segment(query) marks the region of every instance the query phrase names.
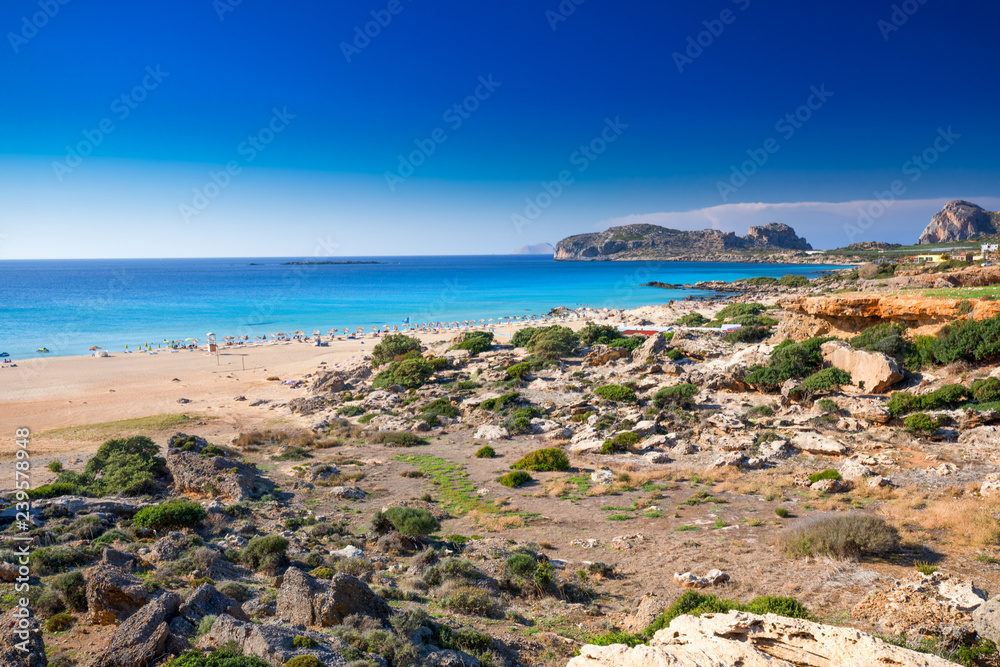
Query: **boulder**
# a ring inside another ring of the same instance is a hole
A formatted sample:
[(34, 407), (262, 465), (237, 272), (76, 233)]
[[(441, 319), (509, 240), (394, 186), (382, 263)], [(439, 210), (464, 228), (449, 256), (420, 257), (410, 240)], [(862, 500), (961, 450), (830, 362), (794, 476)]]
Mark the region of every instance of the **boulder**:
[(166, 462), (174, 482), (173, 490), (175, 494), (205, 494), (222, 496), (233, 502), (239, 502), (252, 496), (255, 489), (256, 474), (253, 468), (243, 463), (221, 456), (212, 456), (204, 457), (195, 452), (172, 448), (167, 451)]
[(602, 468), (591, 473), (591, 481), (597, 484), (609, 484), (613, 482), (615, 478), (614, 474), (610, 469)]
[(697, 576), (688, 571), (682, 574), (674, 573), (674, 582), (685, 588), (697, 588), (699, 589), (728, 582), (730, 578), (728, 574), (716, 569), (712, 569), (703, 577)]
[[(657, 429), (657, 425), (655, 421), (649, 420), (641, 420), (633, 427), (632, 431), (642, 437), (654, 435)], [(643, 444), (643, 449), (649, 445)]]
[(510, 437), (508, 431), (504, 428), (496, 425), (488, 424), (484, 424), (478, 428), (473, 437), (476, 439), (482, 439), (492, 441), (506, 439)]
[(588, 353), (581, 364), (586, 367), (593, 367), (606, 365), (614, 361), (625, 358), (630, 357), (630, 352), (623, 348), (608, 348), (605, 346), (596, 346), (594, 350)]
[(987, 601), (979, 605), (972, 613), (972, 617), (973, 627), (980, 636), (996, 643), (1000, 642), (1000, 596), (994, 596)]
[(363, 557), (364, 553), (360, 548), (352, 545), (349, 545), (339, 550), (332, 550), (329, 555), (339, 558), (359, 558)]
[(847, 450), (846, 446), (830, 438), (814, 432), (801, 432), (794, 436), (791, 443), (794, 447), (802, 451), (813, 454), (826, 455), (843, 455)]
[(969, 612), (975, 610), (987, 602), (985, 598), (985, 592), (975, 587), (971, 580), (954, 578), (943, 581), (938, 585), (938, 593), (947, 600), (959, 610)]
[[(231, 643), (239, 648), (243, 655), (258, 657), (274, 667), (282, 667), (295, 656), (306, 655), (315, 657), (325, 667), (346, 667), (349, 661), (343, 657), (343, 653), (348, 647), (342, 640), (304, 629), (283, 627), (279, 625), (265, 624), (258, 625), (235, 619), (227, 615), (218, 618), (205, 638), (205, 643), (212, 646), (220, 646)], [(308, 649), (294, 647), (293, 642), (296, 636), (306, 636), (317, 642), (317, 646)]]
[(631, 353), (631, 360), (633, 364), (645, 364), (649, 357), (654, 357), (665, 350), (667, 346), (667, 341), (665, 337), (662, 333), (658, 332), (648, 337), (646, 341)]
[(759, 615), (739, 612), (724, 614), (683, 615), (673, 620), (668, 628), (658, 631), (648, 645), (641, 645), (631, 648), (621, 644), (601, 647), (592, 645), (583, 645), (579, 655), (568, 662), (567, 667), (649, 667), (654, 665), (666, 667), (847, 667), (875, 665), (892, 665), (896, 667), (954, 667), (954, 663), (939, 657), (899, 647), (849, 627), (839, 627), (769, 614)]
[(421, 665), (428, 667), (480, 667), (481, 664), (479, 660), (461, 651), (447, 649), (430, 652), (423, 658)]
[(107, 564), (99, 564), (91, 569), (87, 578), (86, 595), (91, 623), (97, 625), (113, 624), (121, 617), (128, 615), (144, 605), (151, 599), (152, 595), (143, 585), (142, 581), (122, 568)]
[(101, 559), (101, 563), (128, 570), (134, 570), (141, 560), (137, 555), (107, 547), (103, 551)]
[(19, 570), (18, 566), (11, 563), (4, 562), (0, 562), (0, 582), (7, 583), (13, 583), (19, 575)]
[(876, 393), (883, 393), (896, 383), (903, 379), (903, 372), (897, 360), (883, 353), (865, 350), (856, 350), (844, 341), (827, 341), (821, 347), (824, 362), (851, 374), (851, 384), (843, 386), (845, 391)]
[(32, 615), (29, 608), (27, 617), (22, 619), (15, 614), (22, 608), (13, 608), (0, 616), (0, 665), (7, 667), (44, 667), (48, 665), (42, 633), (38, 620)]
[(958, 439), (958, 444), (963, 447), (984, 448), (996, 448), (1000, 442), (1000, 426), (996, 425), (989, 425), (987, 426), (980, 426), (960, 433)]
[(318, 580), (293, 567), (285, 572), (277, 598), (276, 616), (293, 624), (312, 625), (325, 627), (339, 625), (347, 615), (356, 614), (386, 620), (391, 613), (390, 607), (363, 582), (355, 577), (345, 574), (337, 574), (329, 582)]
[(202, 584), (179, 606), (178, 613), (196, 627), (205, 616), (212, 615), (216, 616), (227, 614), (241, 620), (250, 620), (238, 603), (220, 592), (212, 584)]
[(155, 664), (164, 654), (170, 634), (169, 622), (176, 614), (180, 600), (177, 594), (166, 591), (131, 615), (113, 631), (108, 647), (98, 660), (93, 663), (92, 667), (130, 667)]

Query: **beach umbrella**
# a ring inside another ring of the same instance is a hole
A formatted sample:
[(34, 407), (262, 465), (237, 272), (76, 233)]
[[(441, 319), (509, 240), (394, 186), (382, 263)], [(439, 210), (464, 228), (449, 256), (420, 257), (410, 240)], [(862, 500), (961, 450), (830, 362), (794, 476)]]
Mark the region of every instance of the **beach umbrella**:
[(94, 351), (102, 348), (99, 347), (101, 346), (95, 346), (88, 347), (89, 351)]
[(317, 329), (318, 330), (314, 330), (313, 335), (321, 335), (321, 331)]

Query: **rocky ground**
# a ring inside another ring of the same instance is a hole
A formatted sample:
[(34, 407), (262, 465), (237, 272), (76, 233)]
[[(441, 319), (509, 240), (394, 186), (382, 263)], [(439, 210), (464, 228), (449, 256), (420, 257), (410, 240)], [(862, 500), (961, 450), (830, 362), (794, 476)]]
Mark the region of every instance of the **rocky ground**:
[[(233, 437), (202, 427), (104, 446), (93, 459), (63, 458), (35, 478), (30, 531), (17, 524), (16, 493), (7, 491), (0, 522), (8, 536), (31, 535), (29, 652), (16, 649), (18, 561), (12, 548), (0, 552), (4, 618), (0, 630), (0, 663), (7, 665), (150, 665), (203, 666), (428, 665), (843, 664), (862, 655), (878, 655), (884, 664), (997, 664), (993, 642), (1000, 637), (1000, 520), (1000, 374), (995, 357), (913, 366), (905, 333), (865, 334), (874, 344), (853, 338), (875, 324), (907, 323), (900, 313), (842, 313), (834, 328), (817, 329), (834, 311), (801, 306), (802, 299), (848, 300), (851, 283), (832, 277), (808, 286), (630, 311), (591, 311), (592, 321), (666, 326), (695, 311), (715, 322), (740, 319), (758, 338), (682, 329), (630, 342), (596, 336), (598, 329), (520, 336), (515, 346), (459, 339), (428, 348), (413, 343), (314, 372), (309, 395), (282, 405), (261, 405), (261, 422)], [(834, 331), (844, 341), (815, 339), (793, 348), (776, 343)], [(230, 653), (246, 656), (240, 664), (217, 662)], [(677, 615), (702, 603), (705, 616)], [(953, 311), (951, 323), (971, 314)]]

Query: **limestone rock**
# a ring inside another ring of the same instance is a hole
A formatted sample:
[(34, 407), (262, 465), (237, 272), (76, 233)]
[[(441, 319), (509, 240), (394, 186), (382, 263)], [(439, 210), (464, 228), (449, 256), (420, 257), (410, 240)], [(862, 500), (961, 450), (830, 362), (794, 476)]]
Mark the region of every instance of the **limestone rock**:
[[(31, 613), (29, 608), (27, 617), (23, 619), (16, 615), (20, 608), (14, 608), (0, 616), (0, 665), (7, 667), (45, 667), (49, 664), (46, 657), (42, 631), (38, 620)], [(23, 651), (18, 648), (19, 643), (27, 650)], [(19, 632), (26, 633), (20, 636)], [(21, 627), (22, 621), (25, 627)]]
[(830, 438), (814, 432), (802, 432), (795, 435), (791, 444), (798, 449), (812, 454), (829, 455), (843, 455), (846, 451), (846, 446)]
[(990, 425), (988, 426), (980, 426), (960, 433), (958, 439), (958, 444), (963, 447), (978, 448), (996, 448), (1000, 443), (1000, 426), (996, 425)]
[(492, 441), (506, 439), (510, 437), (509, 433), (505, 428), (490, 424), (484, 424), (478, 428), (473, 437), (476, 439), (482, 439)]
[(586, 367), (592, 367), (603, 366), (617, 360), (629, 357), (630, 353), (627, 349), (621, 348), (608, 348), (605, 346), (595, 346), (595, 349), (588, 354), (584, 359), (582, 365)]
[(602, 468), (591, 473), (591, 481), (592, 481), (598, 484), (608, 484), (614, 481), (615, 475), (610, 469)]
[(995, 642), (1000, 642), (1000, 596), (994, 596), (984, 603), (980, 604), (972, 614), (973, 627), (980, 636)]
[(212, 584), (202, 584), (179, 606), (178, 613), (196, 627), (205, 616), (227, 614), (241, 620), (250, 620), (238, 603), (220, 592)]
[(109, 645), (101, 657), (93, 663), (93, 667), (131, 667), (154, 664), (164, 655), (169, 636), (169, 621), (177, 612), (180, 597), (174, 593), (167, 592), (161, 594), (130, 616), (114, 630)]
[[(275, 667), (283, 667), (291, 658), (301, 655), (309, 655), (315, 657), (326, 667), (346, 667), (348, 661), (342, 655), (347, 646), (342, 640), (311, 631), (268, 624), (255, 625), (225, 615), (218, 618), (205, 638), (208, 645), (221, 646), (231, 642), (240, 648), (243, 655), (255, 656)], [(293, 643), (295, 636), (307, 636), (317, 642), (317, 646), (307, 649), (294, 647)]]
[(276, 615), (294, 624), (326, 626), (339, 625), (347, 615), (356, 614), (386, 620), (392, 611), (387, 604), (362, 581), (350, 575), (337, 574), (328, 582), (318, 580), (293, 567), (285, 572), (277, 598)]
[(903, 379), (903, 373), (897, 360), (880, 352), (853, 349), (848, 343), (841, 341), (827, 341), (821, 347), (824, 362), (851, 374), (851, 384), (843, 386), (845, 391), (883, 393), (896, 383)]
[(716, 569), (712, 569), (703, 577), (695, 575), (690, 572), (681, 573), (674, 573), (674, 582), (685, 588), (697, 588), (699, 589), (727, 582), (731, 579), (728, 574)]
[(256, 474), (253, 468), (243, 463), (221, 456), (202, 457), (198, 452), (172, 448), (167, 450), (166, 463), (174, 482), (174, 493), (184, 493), (205, 494), (209, 488), (215, 492), (210, 495), (220, 495), (235, 503), (252, 497), (255, 489)]
[(134, 611), (148, 602), (151, 598), (151, 594), (143, 585), (142, 581), (130, 573), (120, 568), (106, 564), (99, 564), (91, 569), (87, 578), (86, 595), (90, 616), (90, 622), (97, 625), (113, 624), (118, 618)]
[(989, 213), (977, 205), (960, 199), (947, 202), (942, 209), (932, 217), (931, 221), (921, 234), (918, 241), (919, 244), (930, 244), (968, 239), (985, 234), (992, 234), (998, 232), (995, 220)]
[(740, 612), (724, 614), (704, 614), (699, 617), (684, 615), (673, 620), (668, 628), (658, 631), (649, 644), (630, 648), (620, 644), (603, 647), (588, 645), (582, 647), (579, 655), (568, 662), (567, 667), (768, 667), (856, 667), (874, 665), (892, 665), (896, 667), (954, 667), (953, 663), (938, 657), (895, 646), (853, 628), (824, 625), (804, 620), (786, 618), (772, 614), (758, 615)]
[(464, 652), (449, 649), (445, 650), (433, 651), (425, 656), (421, 664), (430, 667), (480, 667), (480, 661)]
[(648, 337), (646, 341), (632, 352), (631, 357), (632, 364), (645, 364), (647, 359), (652, 356), (653, 357), (666, 349), (667, 343), (665, 336), (658, 332)]

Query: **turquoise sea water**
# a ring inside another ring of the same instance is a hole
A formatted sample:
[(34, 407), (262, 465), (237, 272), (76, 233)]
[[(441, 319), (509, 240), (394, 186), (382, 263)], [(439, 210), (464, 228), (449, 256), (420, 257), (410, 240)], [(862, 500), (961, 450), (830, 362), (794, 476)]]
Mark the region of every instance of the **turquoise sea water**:
[(812, 276), (832, 267), (766, 264), (646, 262), (553, 262), (550, 256), (497, 256), (471, 256), (343, 258), (381, 262), (376, 264), (290, 266), (282, 263), (304, 258), (113, 260), (42, 260), (0, 261), (0, 352), (8, 352), (13, 359), (39, 356), (36, 349), (47, 346), (52, 356), (84, 354), (94, 344), (111, 350), (191, 337), (204, 339), (206, 333), (256, 336), (278, 332), (305, 331), (396, 325), (408, 318), (411, 323), (495, 318), (518, 315), (542, 314), (557, 306), (631, 307), (660, 303), (700, 292), (638, 286), (652, 280), (675, 284), (794, 273)]

